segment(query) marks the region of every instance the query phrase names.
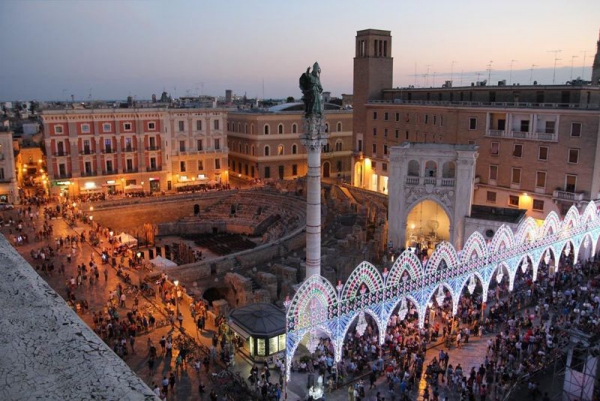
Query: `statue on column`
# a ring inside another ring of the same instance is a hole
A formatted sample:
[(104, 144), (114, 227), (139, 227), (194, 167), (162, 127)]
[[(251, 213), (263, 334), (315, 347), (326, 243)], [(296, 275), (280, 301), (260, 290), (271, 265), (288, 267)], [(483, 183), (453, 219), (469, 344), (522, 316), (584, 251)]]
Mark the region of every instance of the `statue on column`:
[(321, 70), (318, 63), (315, 62), (311, 72), (309, 66), (306, 71), (306, 72), (302, 74), (299, 80), (299, 85), (303, 95), (302, 99), (305, 105), (305, 117), (309, 118), (312, 116), (321, 117), (323, 113), (323, 106), (322, 95), (323, 89), (320, 80), (320, 74)]

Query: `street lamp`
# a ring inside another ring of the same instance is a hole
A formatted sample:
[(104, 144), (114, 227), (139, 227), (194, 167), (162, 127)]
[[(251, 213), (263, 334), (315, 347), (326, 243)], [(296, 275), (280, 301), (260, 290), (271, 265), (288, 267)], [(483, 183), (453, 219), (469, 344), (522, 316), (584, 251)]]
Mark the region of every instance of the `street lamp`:
[(94, 208), (93, 206), (90, 206), (89, 210), (91, 211), (89, 212), (93, 212)]

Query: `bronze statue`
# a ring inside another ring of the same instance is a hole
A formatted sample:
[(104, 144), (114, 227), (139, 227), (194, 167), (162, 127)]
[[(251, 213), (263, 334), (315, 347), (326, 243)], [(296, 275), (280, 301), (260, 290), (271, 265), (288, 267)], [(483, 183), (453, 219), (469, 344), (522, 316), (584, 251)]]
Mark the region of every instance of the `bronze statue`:
[(323, 103), (321, 95), (323, 91), (320, 80), (320, 75), (321, 69), (316, 61), (313, 66), (312, 72), (310, 72), (310, 67), (307, 68), (306, 72), (301, 75), (299, 82), (303, 95), (302, 99), (305, 105), (305, 117), (309, 117), (314, 116), (321, 117), (323, 113)]

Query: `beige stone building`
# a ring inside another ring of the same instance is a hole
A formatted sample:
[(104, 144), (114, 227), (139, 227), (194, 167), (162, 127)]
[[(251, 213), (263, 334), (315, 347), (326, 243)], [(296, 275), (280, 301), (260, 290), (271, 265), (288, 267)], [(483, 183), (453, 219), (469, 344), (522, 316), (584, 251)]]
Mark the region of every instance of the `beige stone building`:
[(147, 192), (173, 191), (190, 183), (212, 183), (227, 182), (227, 148), (222, 146), (225, 140), (226, 111), (221, 109), (141, 109), (44, 110), (42, 114), (48, 173), (52, 192), (73, 196), (86, 193)]
[[(479, 154), (476, 165), (474, 204), (525, 209), (528, 215), (541, 219), (553, 210), (564, 214), (572, 204), (581, 205), (585, 200), (598, 199), (600, 190), (600, 87), (596, 85), (506, 86), (483, 86), (392, 89), (391, 35), (389, 31), (366, 30), (357, 32), (354, 65), (354, 103), (353, 168), (352, 181), (354, 185), (387, 194), (389, 171), (389, 156), (391, 147), (407, 142), (477, 145)], [(430, 160), (419, 174), (427, 175), (442, 170), (436, 160)]]
[(15, 163), (13, 147), (13, 132), (5, 128), (0, 128), (0, 202), (4, 202), (12, 204), (19, 203), (20, 201), (20, 197), (15, 167)]
[[(300, 139), (304, 124), (302, 103), (287, 103), (261, 112), (247, 111), (236, 111), (228, 113), (227, 134), (227, 145), (229, 149), (229, 170), (231, 175), (247, 180), (258, 179), (264, 180), (275, 179), (291, 180), (307, 174), (307, 153)], [(326, 118), (326, 129), (330, 135), (329, 143), (323, 150), (321, 157), (322, 177), (326, 180), (349, 180), (351, 171), (350, 160), (352, 145), (352, 111), (336, 108), (332, 105), (326, 104), (325, 114)]]

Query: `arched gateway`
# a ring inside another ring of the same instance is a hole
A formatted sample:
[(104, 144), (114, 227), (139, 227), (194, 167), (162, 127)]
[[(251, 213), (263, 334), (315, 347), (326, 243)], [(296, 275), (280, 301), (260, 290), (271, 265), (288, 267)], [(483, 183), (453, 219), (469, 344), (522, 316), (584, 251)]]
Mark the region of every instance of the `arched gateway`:
[(399, 305), (405, 305), (405, 299), (416, 305), (419, 318), (419, 325), (423, 327), (428, 303), (448, 296), (452, 298), (453, 313), (457, 312), (459, 298), (464, 288), (476, 280), (481, 282), (483, 290), (483, 302), (487, 301), (489, 287), (492, 280), (501, 281), (508, 271), (509, 288), (512, 292), (516, 269), (526, 269), (531, 265), (535, 281), (540, 268), (552, 269), (552, 257), (556, 260), (560, 254), (573, 252), (575, 262), (593, 255), (600, 236), (600, 219), (596, 202), (590, 202), (581, 215), (575, 206), (571, 208), (562, 222), (554, 212), (549, 214), (542, 225), (538, 227), (531, 217), (524, 220), (514, 233), (507, 225), (500, 226), (488, 245), (480, 233), (476, 232), (469, 237), (459, 255), (453, 245), (448, 242), (440, 242), (424, 267), (412, 252), (406, 251), (397, 259), (391, 269), (381, 272), (368, 262), (362, 262), (353, 272), (345, 284), (339, 283), (335, 286), (318, 274), (310, 277), (302, 283), (292, 300), (286, 303), (288, 308), (286, 319), (286, 381), (290, 376), (290, 366), (293, 355), (303, 337), (308, 334), (310, 343), (319, 332), (328, 334), (334, 346), (335, 361), (341, 360), (343, 339), (351, 324), (362, 314), (367, 313), (374, 319), (379, 329), (379, 341), (383, 344), (385, 328), (395, 308)]

